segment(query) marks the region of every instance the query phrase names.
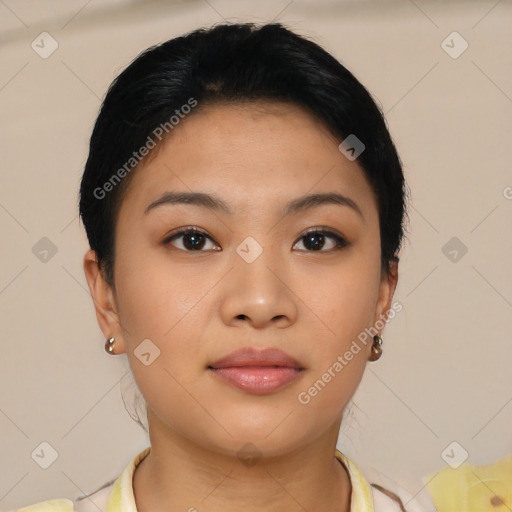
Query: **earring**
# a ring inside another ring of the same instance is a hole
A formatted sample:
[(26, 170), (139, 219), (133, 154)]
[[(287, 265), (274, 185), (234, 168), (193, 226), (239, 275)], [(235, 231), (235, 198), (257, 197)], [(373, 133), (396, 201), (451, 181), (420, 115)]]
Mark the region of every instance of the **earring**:
[(105, 345), (105, 351), (109, 354), (114, 354), (114, 348), (115, 338), (113, 337), (109, 338), (111, 339), (106, 340)]
[(369, 361), (373, 362), (378, 360), (381, 356), (382, 355), (382, 351), (381, 347), (383, 342), (382, 335), (378, 334), (374, 336), (374, 342), (372, 346), (372, 349), (371, 354), (369, 358)]

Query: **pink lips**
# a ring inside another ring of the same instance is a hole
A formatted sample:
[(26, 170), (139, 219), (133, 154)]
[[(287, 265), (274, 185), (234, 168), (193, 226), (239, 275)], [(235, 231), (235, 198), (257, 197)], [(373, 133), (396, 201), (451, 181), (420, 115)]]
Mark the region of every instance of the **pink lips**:
[(297, 378), (304, 369), (298, 362), (279, 349), (271, 348), (260, 350), (247, 348), (236, 351), (221, 359), (209, 365), (208, 369), (225, 381), (243, 390), (256, 394), (267, 394), (282, 388)]

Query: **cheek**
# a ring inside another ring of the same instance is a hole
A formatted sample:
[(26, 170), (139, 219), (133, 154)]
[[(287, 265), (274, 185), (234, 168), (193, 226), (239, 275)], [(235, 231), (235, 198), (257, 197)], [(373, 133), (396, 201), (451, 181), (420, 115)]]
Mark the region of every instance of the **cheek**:
[[(136, 382), (145, 396), (146, 391), (151, 397), (154, 392), (165, 390), (164, 396), (170, 393), (179, 398), (181, 390), (177, 382), (192, 381), (204, 366), (205, 354), (200, 350), (204, 345), (205, 334), (202, 323), (208, 316), (205, 310), (208, 302), (204, 297), (205, 291), (212, 287), (216, 281), (207, 281), (207, 276), (195, 266), (196, 271), (184, 273), (183, 269), (173, 268), (169, 261), (158, 252), (146, 251), (146, 253), (133, 251), (124, 253), (119, 259), (118, 274), (116, 283), (119, 303), (119, 308), (127, 354)], [(149, 351), (159, 355), (150, 366), (145, 366), (138, 357), (145, 346), (149, 347)], [(140, 344), (145, 340), (151, 340), (147, 345)]]
[(331, 292), (324, 300), (328, 301), (329, 307), (325, 308), (329, 315), (327, 320), (329, 325), (337, 338), (345, 344), (349, 340), (356, 338), (361, 331), (370, 326), (373, 320), (378, 294), (378, 282), (369, 280), (365, 277), (358, 276), (354, 274), (350, 274), (345, 276), (344, 280), (331, 290)]
[[(355, 339), (366, 328), (372, 325), (379, 293), (380, 277), (380, 252), (375, 253), (363, 247), (361, 249), (355, 250), (341, 263), (328, 269), (328, 275), (324, 269), (321, 276), (316, 275), (317, 286), (313, 301), (315, 309), (318, 313), (319, 318), (323, 320), (326, 336), (341, 350), (349, 340)], [(314, 282), (310, 282), (310, 288), (313, 289)], [(322, 283), (320, 287), (317, 283)]]
[[(134, 379), (147, 404), (164, 423), (179, 430), (186, 430), (189, 421), (199, 424), (205, 424), (205, 412), (192, 399), (189, 390), (194, 388), (197, 376), (201, 375), (205, 356), (201, 349), (204, 342), (203, 333), (197, 323), (198, 315), (204, 317), (203, 305), (200, 299), (204, 295), (205, 285), (197, 285), (189, 279), (177, 278), (176, 273), (169, 270), (169, 264), (165, 269), (155, 258), (152, 262), (148, 257), (144, 265), (150, 272), (137, 266), (133, 260), (130, 265), (126, 264), (125, 268), (129, 270), (120, 281), (119, 293), (122, 298), (122, 320), (126, 329), (123, 334), (126, 344), (127, 356)], [(139, 357), (142, 352), (142, 341), (150, 339), (151, 343), (145, 342), (151, 359), (158, 354), (148, 366)], [(186, 417), (174, 412), (187, 410)], [(216, 425), (209, 425), (213, 429)]]
[(194, 283), (195, 276), (191, 275), (191, 279), (183, 279), (181, 270), (172, 267), (159, 251), (139, 250), (132, 250), (121, 252), (116, 265), (116, 285), (118, 293), (120, 308), (120, 313), (124, 326), (128, 332), (128, 337), (144, 337), (157, 340), (162, 340), (172, 336), (174, 331), (178, 328), (182, 329), (184, 325), (181, 321), (196, 305), (200, 297), (204, 292), (204, 284)]
[[(373, 341), (372, 336), (365, 331), (372, 326), (379, 291), (380, 277), (380, 252), (374, 253), (368, 249), (353, 253), (344, 263), (329, 270), (329, 276), (316, 276), (309, 284), (314, 281), (326, 283), (319, 287), (314, 295), (309, 295), (310, 299), (307, 304), (317, 315), (309, 315), (312, 319), (310, 332), (314, 332), (311, 357), (313, 363), (311, 377), (302, 388), (317, 406), (335, 410), (347, 403), (359, 384), (365, 369), (370, 346)], [(312, 386), (311, 393), (307, 391), (308, 386)]]
[(374, 341), (364, 330), (371, 326), (374, 310), (373, 305), (375, 298), (370, 286), (365, 288), (358, 285), (362, 284), (356, 278), (351, 285), (348, 280), (322, 299), (331, 305), (330, 309), (323, 309), (324, 314), (330, 312), (323, 319), (330, 329), (316, 329), (316, 338), (313, 343), (310, 359), (312, 363), (308, 378), (304, 380), (299, 392), (298, 400), (304, 408), (304, 412), (311, 421), (318, 422), (318, 428), (337, 419), (357, 389), (363, 376), (368, 358), (370, 344)]

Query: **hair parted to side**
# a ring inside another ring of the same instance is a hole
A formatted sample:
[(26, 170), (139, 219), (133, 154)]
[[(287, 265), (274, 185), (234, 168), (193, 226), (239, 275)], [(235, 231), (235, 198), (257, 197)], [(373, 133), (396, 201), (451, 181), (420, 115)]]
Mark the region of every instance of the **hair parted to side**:
[[(104, 278), (115, 290), (115, 228), (121, 203), (138, 166), (133, 164), (126, 165), (154, 134), (156, 128), (168, 124), (171, 116), (180, 114), (192, 98), (197, 104), (188, 115), (194, 115), (209, 105), (221, 103), (243, 103), (261, 99), (292, 103), (301, 106), (322, 122), (340, 142), (353, 133), (366, 147), (356, 159), (377, 197), (381, 240), (381, 270), (389, 272), (391, 263), (397, 261), (406, 228), (408, 188), (404, 178), (401, 161), (386, 125), (384, 115), (365, 87), (334, 57), (314, 42), (293, 32), (280, 23), (257, 25), (253, 23), (220, 23), (207, 28), (201, 28), (145, 49), (112, 82), (104, 99), (91, 136), (89, 153), (79, 190), (79, 211), (91, 248), (95, 251)], [(113, 186), (105, 187), (116, 173), (123, 178)]]

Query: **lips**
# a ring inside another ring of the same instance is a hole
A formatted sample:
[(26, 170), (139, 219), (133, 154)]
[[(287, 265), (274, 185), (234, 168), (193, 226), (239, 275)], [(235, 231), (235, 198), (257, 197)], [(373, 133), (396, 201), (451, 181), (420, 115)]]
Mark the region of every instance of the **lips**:
[(304, 368), (299, 362), (281, 350), (275, 348), (259, 349), (248, 347), (234, 352), (212, 363), (207, 368), (215, 378), (251, 394), (264, 395), (276, 392), (296, 382), (304, 373)]
[(302, 365), (296, 360), (281, 350), (276, 348), (269, 348), (260, 350), (250, 347), (235, 351), (220, 359), (210, 364), (207, 368), (216, 369), (238, 367), (258, 367), (262, 368), (277, 367), (284, 367), (293, 368), (301, 370), (303, 369)]

